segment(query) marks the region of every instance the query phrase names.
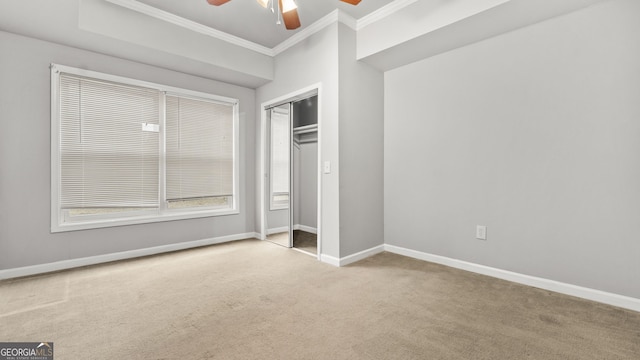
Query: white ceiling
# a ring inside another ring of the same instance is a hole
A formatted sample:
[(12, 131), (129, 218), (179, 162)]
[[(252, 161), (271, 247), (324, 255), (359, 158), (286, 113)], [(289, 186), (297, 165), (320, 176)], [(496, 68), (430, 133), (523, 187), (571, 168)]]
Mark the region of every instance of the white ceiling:
[(393, 1), (387, 0), (362, 0), (360, 4), (355, 6), (336, 0), (296, 0), (298, 7), (298, 12), (302, 26), (295, 30), (286, 30), (283, 25), (276, 25), (276, 16), (270, 10), (262, 8), (255, 0), (233, 0), (221, 6), (211, 6), (204, 0), (137, 0), (142, 3), (204, 25), (264, 46), (271, 49), (288, 38), (333, 11), (339, 9), (355, 19), (360, 19)]

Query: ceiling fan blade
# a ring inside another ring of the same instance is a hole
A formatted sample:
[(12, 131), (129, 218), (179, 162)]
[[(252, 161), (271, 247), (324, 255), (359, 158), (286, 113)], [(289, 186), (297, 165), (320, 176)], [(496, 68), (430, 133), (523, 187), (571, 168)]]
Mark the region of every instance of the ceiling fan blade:
[(297, 10), (298, 9), (294, 9), (287, 12), (282, 12), (283, 7), (282, 4), (282, 0), (279, 0), (279, 7), (282, 14), (282, 18), (284, 22), (286, 30), (291, 30), (299, 28), (301, 25)]
[(301, 23), (298, 15), (297, 10), (293, 10), (283, 14), (283, 19), (285, 26), (286, 30), (291, 30), (299, 28), (301, 25)]
[(360, 0), (340, 0), (343, 2), (348, 3), (352, 5), (357, 5), (362, 1)]
[(219, 6), (224, 4), (230, 1), (231, 0), (207, 0), (207, 2), (211, 5)]

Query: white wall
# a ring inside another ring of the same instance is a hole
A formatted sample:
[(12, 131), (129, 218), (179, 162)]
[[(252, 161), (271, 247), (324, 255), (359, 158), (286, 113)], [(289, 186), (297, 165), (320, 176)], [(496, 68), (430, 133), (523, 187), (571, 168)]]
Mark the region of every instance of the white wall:
[[(321, 136), (319, 147), (324, 161), (330, 161), (332, 170), (331, 174), (323, 174), (321, 179), (322, 189), (322, 220), (321, 231), (322, 243), (321, 254), (339, 258), (340, 252), (339, 246), (340, 242), (339, 203), (340, 201), (339, 186), (338, 111), (338, 24), (331, 24), (324, 29), (276, 56), (275, 61), (275, 80), (255, 90), (258, 105), (319, 83), (321, 84), (318, 107)], [(261, 109), (257, 109), (257, 118), (256, 125), (259, 129)], [(256, 187), (260, 184), (262, 174), (257, 174), (261, 177), (256, 179)], [(259, 221), (255, 228), (260, 229)]]
[[(0, 145), (0, 270), (152, 247), (237, 234), (253, 233), (255, 221), (255, 189), (253, 185), (255, 176), (255, 90), (209, 80), (99, 54), (7, 33), (0, 32)], [(79, 231), (50, 234), (50, 75), (49, 66), (51, 62), (236, 98), (240, 99), (240, 214), (236, 215)]]
[[(385, 74), (384, 225), (385, 243), (484, 265), (633, 297), (640, 298), (640, 240), (640, 100), (640, 2), (633, 0), (618, 0), (599, 3), (595, 6), (390, 71)], [(488, 241), (474, 239), (477, 224), (488, 226)]]

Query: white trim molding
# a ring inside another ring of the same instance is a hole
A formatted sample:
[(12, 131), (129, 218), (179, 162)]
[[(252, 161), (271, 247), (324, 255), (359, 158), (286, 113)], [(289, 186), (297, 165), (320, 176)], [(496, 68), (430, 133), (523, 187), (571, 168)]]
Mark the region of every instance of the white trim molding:
[(274, 47), (270, 48), (256, 43), (207, 26), (146, 4), (136, 0), (105, 0), (108, 2), (163, 21), (208, 36), (269, 56), (273, 57), (302, 41), (333, 23), (342, 23), (356, 31), (370, 24), (378, 21), (416, 2), (418, 0), (396, 0), (359, 19), (354, 18), (343, 11), (337, 9), (304, 28)]
[(382, 7), (375, 11), (357, 20), (356, 30), (359, 30), (370, 24), (378, 21), (408, 6), (418, 1), (419, 0), (395, 0)]
[(267, 47), (230, 34), (201, 24), (184, 18), (135, 0), (105, 0), (111, 3), (158, 19), (186, 29), (218, 39), (269, 56), (274, 56), (274, 50)]
[[(259, 208), (257, 209), (260, 220), (260, 232), (257, 237), (262, 240), (265, 240), (269, 229), (266, 228), (267, 224), (266, 197), (267, 187), (264, 180), (267, 175), (266, 168), (266, 150), (265, 146), (267, 137), (267, 110), (272, 107), (278, 106), (285, 103), (309, 97), (314, 95), (318, 95), (318, 144), (322, 144), (321, 140), (323, 119), (322, 114), (322, 83), (317, 83), (298, 90), (261, 103), (260, 110), (260, 149), (259, 153), (260, 161), (259, 165), (260, 171), (257, 177), (259, 194)], [(318, 252), (317, 259), (322, 261), (322, 196), (322, 179), (320, 166), (318, 166), (318, 189), (317, 193), (318, 199), (317, 228), (317, 242)], [(318, 146), (318, 164), (321, 164), (322, 154), (322, 146)]]
[(288, 226), (282, 226), (284, 227), (271, 228), (266, 230), (266, 234), (269, 235), (286, 232), (290, 231)]
[(384, 251), (384, 245), (378, 245), (380, 246), (373, 247), (345, 257), (340, 258), (339, 266), (345, 266), (351, 264), (369, 257), (375, 255)]
[(385, 251), (385, 245), (380, 245), (346, 256), (347, 257), (338, 258), (324, 254), (321, 255), (320, 259), (321, 261), (334, 266), (339, 267), (345, 266), (356, 262)]
[(346, 18), (353, 20), (351, 24), (356, 21), (349, 16), (342, 13), (336, 9), (315, 22), (299, 31), (273, 48), (273, 56), (277, 55), (281, 53), (325, 28), (326, 27), (341, 20), (346, 21), (345, 25), (350, 22)]
[(338, 267), (340, 266), (340, 259), (329, 255), (323, 254), (320, 255), (320, 260), (323, 262), (333, 266)]
[(496, 278), (538, 288), (581, 298), (627, 309), (640, 312), (640, 299), (583, 287), (542, 278), (522, 274), (477, 264), (446, 257), (422, 252), (392, 245), (384, 244), (384, 250), (393, 253), (421, 260), (435, 263)]
[(244, 233), (178, 243), (114, 253), (93, 256), (35, 265), (3, 270), (0, 270), (0, 280), (28, 276), (63, 270), (92, 265), (158, 254), (212, 245), (239, 240), (248, 239), (259, 238), (259, 234), (254, 232)]
[(355, 31), (357, 31), (358, 25), (358, 20), (347, 14), (346, 12), (338, 10), (338, 16), (337, 21), (341, 23), (342, 23), (350, 28)]

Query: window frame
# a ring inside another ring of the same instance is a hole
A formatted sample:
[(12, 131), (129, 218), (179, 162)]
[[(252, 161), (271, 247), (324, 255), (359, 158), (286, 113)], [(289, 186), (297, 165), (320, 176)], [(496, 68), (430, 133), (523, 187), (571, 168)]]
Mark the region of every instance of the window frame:
[[(51, 204), (51, 233), (70, 231), (159, 222), (239, 214), (240, 197), (239, 176), (240, 161), (239, 154), (239, 117), (239, 100), (234, 98), (226, 97), (114, 75), (57, 64), (51, 64)], [(61, 138), (60, 103), (59, 79), (62, 73), (133, 86), (149, 88), (158, 91), (160, 95), (160, 114), (159, 179), (159, 205), (157, 209), (150, 209), (134, 212), (110, 213), (99, 215), (92, 214), (88, 215), (74, 216), (72, 222), (67, 209), (60, 209), (61, 181)], [(233, 140), (232, 151), (233, 171), (232, 198), (230, 202), (230, 207), (221, 208), (217, 207), (169, 209), (167, 205), (166, 186), (166, 107), (165, 99), (167, 95), (185, 97), (207, 101), (211, 101), (233, 106)]]

